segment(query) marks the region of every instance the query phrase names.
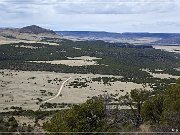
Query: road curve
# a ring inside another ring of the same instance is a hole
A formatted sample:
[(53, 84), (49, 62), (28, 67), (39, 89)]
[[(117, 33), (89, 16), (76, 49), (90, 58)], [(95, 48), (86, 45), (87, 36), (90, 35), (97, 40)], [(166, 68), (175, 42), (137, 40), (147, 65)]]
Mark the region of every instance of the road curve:
[(43, 103), (49, 102), (50, 101), (56, 98), (60, 95), (64, 85), (67, 81), (71, 79), (71, 77), (68, 78), (68, 79), (63, 82), (57, 94), (53, 97), (49, 99), (42, 102)]

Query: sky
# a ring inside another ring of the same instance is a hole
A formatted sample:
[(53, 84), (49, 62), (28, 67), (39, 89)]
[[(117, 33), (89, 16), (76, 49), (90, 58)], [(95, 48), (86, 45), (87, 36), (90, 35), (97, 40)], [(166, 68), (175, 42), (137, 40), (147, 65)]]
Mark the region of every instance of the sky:
[(45, 28), (54, 30), (59, 31), (67, 30), (68, 31), (97, 31), (120, 32), (157, 32), (180, 33), (180, 0), (0, 0), (0, 27), (14, 27), (18, 28), (23, 27), (29, 25), (38, 25)]

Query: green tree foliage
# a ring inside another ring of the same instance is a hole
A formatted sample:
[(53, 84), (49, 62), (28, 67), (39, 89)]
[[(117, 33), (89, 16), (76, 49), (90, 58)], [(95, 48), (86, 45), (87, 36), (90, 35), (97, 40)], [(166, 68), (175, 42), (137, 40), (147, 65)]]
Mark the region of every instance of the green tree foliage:
[[(154, 49), (149, 46), (136, 46), (125, 43), (109, 43), (101, 41), (78, 41), (74, 42), (69, 40), (62, 40), (59, 44), (59, 46), (54, 46), (46, 44), (34, 43), (19, 43), (8, 45), (0, 45), (0, 69), (9, 69), (35, 71), (50, 71), (68, 73), (80, 73), (107, 74), (123, 76), (125, 81), (131, 81), (137, 83), (149, 83), (161, 86), (162, 82), (167, 82), (162, 84), (168, 84), (175, 81), (172, 79), (162, 80), (156, 79), (146, 72), (139, 69), (145, 68), (144, 69), (148, 68), (152, 72), (157, 72), (156, 69), (163, 69), (162, 73), (168, 73), (174, 75), (180, 75), (180, 72), (174, 69), (180, 67), (180, 63), (179, 54), (176, 54)], [(80, 56), (89, 56), (103, 58), (96, 60), (99, 65), (94, 65), (77, 67), (73, 67), (65, 65), (54, 65), (47, 63), (33, 63), (28, 61), (36, 61), (61, 60), (65, 60), (69, 57), (77, 57)], [(26, 48), (20, 47), (23, 46), (32, 46), (37, 49)], [(74, 49), (73, 47), (81, 48), (81, 50)]]
[(143, 105), (141, 112), (142, 118), (143, 116), (144, 121), (148, 121), (152, 123), (156, 123), (158, 124), (160, 122), (163, 110), (164, 97), (161, 95), (157, 95), (152, 97), (146, 101), (145, 102)]
[(125, 96), (121, 96), (119, 99), (120, 105), (124, 105), (130, 107), (130, 108), (132, 111), (134, 115), (135, 120), (135, 124), (137, 128), (142, 122), (141, 111), (143, 103), (147, 100), (150, 94), (150, 92), (146, 90), (142, 89), (134, 89), (132, 90), (131, 91), (131, 92), (126, 94)]
[(4, 120), (3, 117), (0, 117), (0, 132), (7, 132), (8, 130), (7, 124)]
[(165, 93), (164, 98), (165, 98), (164, 101), (164, 105), (163, 118), (162, 118), (164, 123), (168, 123), (167, 124), (172, 126), (173, 127), (178, 129), (179, 131), (180, 129), (180, 79), (178, 79), (176, 84), (170, 86)]
[(141, 113), (145, 121), (149, 121), (153, 124), (160, 124), (161, 128), (157, 129), (160, 131), (171, 131), (172, 128), (180, 130), (180, 79), (178, 79), (176, 83), (177, 84), (173, 84), (166, 89), (163, 93), (155, 95), (146, 101), (143, 105)]
[(71, 109), (58, 112), (51, 120), (51, 121), (44, 124), (45, 131), (46, 130), (52, 132), (94, 132), (103, 131), (106, 125), (105, 118), (104, 106), (102, 100), (95, 98), (96, 99), (91, 99), (87, 101), (87, 102), (80, 105), (76, 105), (71, 108)]
[(0, 132), (16, 132), (17, 130), (18, 124), (15, 118), (13, 117), (11, 117), (7, 120), (3, 119), (3, 117), (1, 117), (0, 120)]
[(14, 132), (18, 129), (16, 129), (18, 126), (18, 124), (15, 118), (14, 117), (10, 117), (8, 120), (8, 123), (10, 127), (10, 131)]
[(164, 103), (165, 111), (176, 111), (180, 112), (180, 79), (178, 79), (176, 83), (176, 84), (170, 86), (165, 93), (165, 98)]

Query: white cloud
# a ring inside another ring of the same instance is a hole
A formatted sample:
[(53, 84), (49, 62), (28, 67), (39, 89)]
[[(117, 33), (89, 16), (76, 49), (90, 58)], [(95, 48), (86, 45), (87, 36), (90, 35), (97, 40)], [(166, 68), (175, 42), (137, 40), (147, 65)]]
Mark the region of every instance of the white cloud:
[(1, 13), (0, 20), (0, 26), (11, 27), (21, 27), (26, 25), (35, 24), (48, 28), (59, 30), (88, 30), (111, 31), (119, 32), (128, 31), (136, 31), (165, 32), (179, 32), (178, 28), (180, 25), (180, 1), (176, 0), (173, 1), (169, 0), (105, 0), (42, 0), (0, 0), (0, 9)]
[[(15, 13), (18, 9), (21, 9), (26, 12), (29, 9), (25, 7), (33, 8), (36, 7), (49, 6), (53, 6), (54, 10), (61, 14), (132, 14), (136, 13), (141, 14), (141, 13), (158, 12), (171, 12), (176, 9), (179, 8), (179, 2), (172, 2), (169, 0), (162, 1), (145, 0), (147, 1), (137, 0), (127, 0), (129, 1), (121, 0), (43, 0), (45, 1), (39, 0), (4, 0), (0, 2), (0, 4), (2, 4), (11, 5), (12, 11), (13, 9)], [(26, 8), (26, 10), (23, 9)]]
[(177, 2), (160, 2), (150, 1), (143, 2), (140, 0), (134, 0), (128, 1), (116, 0), (110, 1), (104, 0), (106, 1), (98, 0), (77, 0), (73, 2), (71, 1), (73, 0), (67, 0), (63, 2), (59, 2), (55, 4), (54, 5), (57, 12), (63, 14), (134, 14), (138, 13), (139, 14), (143, 13), (156, 12), (154, 13), (161, 12), (171, 12), (177, 8), (178, 8)]

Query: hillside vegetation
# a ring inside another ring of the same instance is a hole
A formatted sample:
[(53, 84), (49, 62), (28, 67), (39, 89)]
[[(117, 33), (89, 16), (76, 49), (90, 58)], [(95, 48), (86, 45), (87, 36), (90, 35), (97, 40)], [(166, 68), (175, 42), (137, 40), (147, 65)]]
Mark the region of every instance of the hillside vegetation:
[[(120, 97), (118, 103), (114, 105), (114, 109), (110, 109), (112, 105), (110, 104), (113, 98), (109, 96), (95, 97), (80, 105), (76, 105), (71, 108), (67, 110), (60, 111), (54, 115), (50, 122), (46, 122), (44, 125), (45, 130), (52, 132), (124, 132), (128, 131), (135, 132), (139, 131), (142, 132), (141, 125), (148, 125), (148, 132), (176, 132), (180, 130), (180, 109), (179, 111), (180, 100), (179, 102), (180, 95), (179, 91), (180, 87), (180, 80), (177, 80), (176, 84), (170, 86), (161, 94), (157, 94), (152, 96), (152, 93), (141, 89), (136, 89), (132, 90), (130, 94)], [(126, 106), (130, 109), (117, 109), (122, 106)]]
[[(180, 71), (176, 70), (180, 68), (180, 54), (172, 53), (154, 49), (150, 46), (137, 46), (126, 43), (109, 43), (101, 41), (73, 41), (64, 39), (50, 38), (47, 37), (40, 40), (42, 43), (25, 43), (23, 42), (0, 45), (0, 69), (7, 69), (19, 71), (48, 71), (58, 73), (91, 74), (112, 75), (108, 77), (98, 76), (92, 78), (92, 80), (86, 80), (82, 81), (78, 78), (67, 85), (70, 90), (71, 88), (82, 89), (88, 87), (90, 83), (94, 82), (109, 86), (118, 81), (125, 83), (132, 82), (140, 84), (143, 84), (144, 88), (148, 85), (151, 90), (139, 89), (134, 89), (122, 96), (116, 96), (119, 94), (107, 94), (95, 96), (91, 98), (84, 103), (80, 104), (56, 103), (51, 103), (41, 104), (38, 111), (24, 110), (20, 107), (15, 106), (11, 107), (14, 111), (5, 112), (1, 112), (0, 125), (0, 132), (8, 131), (12, 132), (17, 131), (33, 132), (38, 126), (49, 132), (120, 132), (133, 131), (131, 132), (143, 131), (142, 127), (147, 126), (149, 131), (167, 132), (180, 130), (180, 108), (180, 79), (176, 80), (175, 78), (161, 78), (155, 77), (150, 73), (161, 74), (168, 74), (176, 76), (180, 76)], [(46, 62), (46, 61), (61, 60), (74, 60), (79, 60), (83, 56), (87, 56), (95, 59), (85, 60), (88, 61), (96, 61), (95, 65), (70, 66), (63, 64), (53, 64)], [(35, 125), (20, 125), (14, 117), (15, 116), (22, 116), (29, 117), (34, 120)], [(62, 80), (53, 76), (53, 80), (49, 78), (46, 82), (50, 84), (55, 84), (59, 86)], [(58, 108), (58, 107), (62, 109), (58, 111), (40, 111), (44, 108)], [(41, 96), (47, 94), (52, 97), (55, 93), (47, 93), (45, 89), (40, 89)], [(26, 79), (27, 83), (31, 80), (35, 80), (37, 76), (31, 76), (30, 78)], [(45, 123), (41, 127), (38, 121), (43, 119)], [(39, 105), (42, 101), (42, 98), (37, 98)], [(36, 87), (40, 82), (33, 82)], [(120, 86), (116, 91), (123, 91)], [(44, 119), (47, 117), (51, 117), (46, 122)], [(5, 77), (4, 71), (0, 74)], [(45, 61), (44, 63), (38, 62), (35, 61)], [(11, 78), (14, 76), (9, 72)], [(50, 45), (50, 43), (55, 43), (55, 45)], [(41, 86), (45, 87), (46, 83)]]
[[(150, 46), (136, 46), (129, 44), (117, 43), (119, 44), (108, 43), (101, 41), (77, 41), (63, 40), (57, 43), (60, 45), (52, 45), (37, 43), (19, 43), (4, 45), (0, 45), (0, 69), (9, 69), (37, 71), (51, 71), (67, 73), (80, 73), (87, 74), (85, 73), (101, 74), (123, 76), (123, 81), (130, 81), (138, 83), (149, 83), (153, 85), (161, 84), (161, 86), (175, 82), (175, 79), (165, 79), (155, 78), (147, 72), (141, 69), (147, 69), (155, 73), (165, 73), (179, 76), (180, 72), (175, 69), (180, 67), (180, 63), (179, 54), (172, 53), (154, 49)], [(96, 57), (102, 59), (97, 59), (97, 65), (75, 66), (70, 66), (59, 64), (41, 63), (29, 62), (32, 61), (38, 61), (61, 60), (67, 60), (67, 57), (79, 57), (82, 56), (87, 56)], [(20, 47), (23, 46), (33, 46), (31, 48)], [(53, 39), (47, 39), (43, 41), (48, 41)], [(157, 71), (156, 69), (161, 69), (161, 71)], [(81, 49), (75, 49), (79, 47)]]

